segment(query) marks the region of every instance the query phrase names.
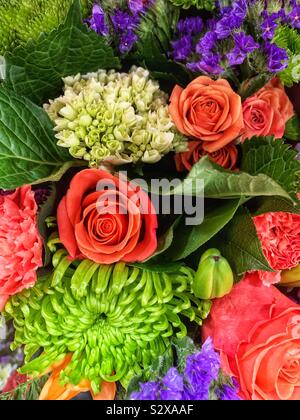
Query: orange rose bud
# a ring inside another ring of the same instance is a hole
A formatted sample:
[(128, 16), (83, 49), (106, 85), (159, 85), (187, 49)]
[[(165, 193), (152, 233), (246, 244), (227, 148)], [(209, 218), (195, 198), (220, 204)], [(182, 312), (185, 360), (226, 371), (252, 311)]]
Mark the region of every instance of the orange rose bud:
[(239, 136), (241, 131), (244, 127), (242, 111), (241, 97), (233, 91), (229, 83), (225, 79), (213, 80), (206, 76), (200, 76), (194, 80), (184, 89), (177, 85), (173, 90), (170, 100), (170, 114), (176, 126), (181, 133), (194, 138), (204, 140), (203, 149), (210, 153), (215, 152), (227, 145)]

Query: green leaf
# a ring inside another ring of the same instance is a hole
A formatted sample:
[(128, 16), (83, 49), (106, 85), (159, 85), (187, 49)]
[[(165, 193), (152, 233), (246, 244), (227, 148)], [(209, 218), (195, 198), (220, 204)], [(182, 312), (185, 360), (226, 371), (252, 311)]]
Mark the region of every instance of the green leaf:
[(75, 0), (64, 23), (49, 34), (42, 33), (36, 41), (29, 41), (25, 47), (20, 47), (14, 51), (14, 55), (9, 53), (5, 55), (6, 65), (6, 77), (5, 82), (7, 86), (19, 94), (27, 97), (38, 104), (46, 102), (51, 98), (57, 97), (60, 93), (63, 86), (62, 77), (79, 73), (85, 73), (95, 71), (99, 69), (120, 68), (120, 59), (116, 57), (112, 48), (107, 44), (106, 40), (87, 28), (82, 19), (79, 0)]
[(204, 194), (206, 198), (215, 198), (228, 199), (245, 197), (264, 196), (269, 196), (278, 195), (290, 199), (289, 194), (277, 183), (274, 180), (262, 173), (253, 176), (245, 172), (233, 172), (227, 171), (210, 161), (208, 156), (204, 156), (199, 162), (195, 164), (187, 177), (181, 184), (177, 186), (171, 191), (164, 194), (169, 195), (173, 194), (198, 195), (203, 195), (203, 186), (200, 181), (204, 181)]
[(139, 268), (145, 270), (147, 270), (158, 273), (164, 273), (162, 272), (169, 273), (178, 272), (182, 266), (182, 263), (178, 262), (174, 262), (164, 263), (166, 262), (161, 263), (149, 260), (150, 261), (148, 261), (144, 263), (132, 263), (128, 264), (128, 265)]
[[(274, 140), (273, 137), (254, 137), (251, 139), (245, 141), (242, 145), (242, 153), (241, 170), (247, 172), (252, 175), (263, 174), (268, 176), (279, 185), (292, 197), (296, 200), (296, 187), (295, 183), (296, 175), (300, 170), (300, 162), (296, 160), (297, 152), (289, 145), (284, 143), (283, 139), (278, 139)], [(277, 196), (282, 194), (273, 194)]]
[(299, 119), (297, 115), (295, 115), (291, 118), (290, 118), (286, 124), (285, 129), (284, 137), (290, 140), (297, 141), (300, 139), (300, 123)]
[(281, 197), (258, 197), (250, 201), (247, 205), (251, 213), (251, 214), (257, 216), (265, 213), (274, 212), (285, 212), (297, 214), (300, 214), (300, 207), (299, 203), (294, 203)]
[(25, 184), (30, 184), (52, 180), (58, 180), (68, 168), (79, 163), (71, 158), (67, 151), (57, 146), (52, 124), (44, 110), (40, 108), (27, 99), (20, 97), (13, 92), (6, 89), (0, 89), (0, 188), (5, 189), (12, 189)]
[(214, 247), (220, 250), (222, 254), (228, 261), (237, 278), (247, 271), (261, 270), (266, 271), (273, 271), (263, 253), (260, 241), (257, 234), (256, 229), (249, 212), (245, 207), (240, 207), (233, 218), (218, 235), (217, 234), (209, 244), (209, 247)]
[(272, 77), (272, 75), (268, 73), (263, 73), (261, 74), (243, 82), (241, 85), (238, 93), (242, 98), (242, 100), (244, 100), (250, 96), (251, 96), (261, 89)]
[(227, 200), (216, 203), (215, 201), (213, 205), (205, 209), (205, 216), (203, 222), (196, 226), (187, 226), (184, 219), (175, 230), (174, 235), (174, 239), (172, 245), (162, 256), (167, 260), (174, 260), (176, 261), (185, 258), (194, 252), (211, 239), (215, 235), (232, 219), (240, 204), (240, 199), (234, 200)]

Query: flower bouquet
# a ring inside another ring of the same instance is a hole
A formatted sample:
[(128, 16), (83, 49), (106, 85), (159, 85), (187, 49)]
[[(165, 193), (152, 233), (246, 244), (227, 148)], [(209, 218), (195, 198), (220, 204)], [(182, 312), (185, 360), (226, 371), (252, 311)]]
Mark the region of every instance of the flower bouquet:
[(293, 98), (300, 79), (300, 5), (299, 1), (214, 0), (1, 0), (0, 5), (0, 393), (0, 400), (16, 399), (69, 400), (75, 398), (107, 400), (300, 400), (300, 160), (300, 124)]

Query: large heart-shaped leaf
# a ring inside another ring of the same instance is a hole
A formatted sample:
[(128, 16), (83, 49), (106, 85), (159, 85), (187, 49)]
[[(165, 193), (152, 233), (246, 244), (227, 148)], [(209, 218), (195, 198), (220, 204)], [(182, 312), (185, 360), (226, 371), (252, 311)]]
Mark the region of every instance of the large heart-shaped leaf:
[(79, 0), (75, 0), (70, 10), (66, 20), (60, 27), (49, 34), (41, 34), (37, 41), (31, 41), (24, 47), (20, 47), (11, 54), (5, 54), (6, 66), (6, 75), (5, 82), (8, 87), (20, 94), (29, 98), (37, 104), (41, 104), (59, 95), (63, 86), (62, 77), (79, 73), (85, 73), (95, 71), (99, 69), (119, 68), (120, 64), (119, 58), (115, 56), (113, 49), (107, 43), (105, 38), (88, 29), (86, 25), (82, 22), (82, 18)]
[(51, 180), (55, 181), (59, 180), (65, 171), (72, 166), (83, 163), (80, 161), (73, 160), (66, 150), (56, 145), (56, 141), (53, 130), (53, 126), (48, 116), (42, 108), (40, 108), (27, 99), (20, 97), (13, 92), (2, 88), (0, 91), (0, 188), (5, 189), (12, 189), (25, 184), (31, 184)]

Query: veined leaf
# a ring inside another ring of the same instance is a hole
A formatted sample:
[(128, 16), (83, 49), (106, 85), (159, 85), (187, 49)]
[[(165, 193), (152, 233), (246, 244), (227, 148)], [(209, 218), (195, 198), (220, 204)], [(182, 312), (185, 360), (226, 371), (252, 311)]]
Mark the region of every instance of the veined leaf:
[[(255, 176), (259, 174), (263, 174), (270, 177), (275, 182), (279, 185), (292, 197), (296, 200), (296, 174), (300, 172), (300, 161), (295, 160), (298, 153), (281, 139), (275, 139), (272, 137), (254, 137), (251, 139), (245, 141), (242, 145), (242, 151), (243, 153), (241, 165), (241, 170)], [(282, 195), (280, 194), (272, 194), (275, 195)]]
[(48, 34), (42, 33), (36, 41), (29, 41), (25, 47), (20, 47), (14, 51), (14, 55), (9, 53), (5, 55), (6, 65), (6, 75), (5, 82), (7, 86), (19, 94), (27, 97), (37, 104), (41, 104), (59, 95), (63, 86), (62, 77), (79, 73), (85, 73), (95, 71), (99, 69), (120, 68), (120, 59), (116, 57), (112, 48), (107, 43), (105, 38), (101, 37), (93, 31), (89, 30), (82, 20), (79, 0), (75, 0), (64, 23), (57, 29)]
[(6, 89), (0, 89), (0, 188), (7, 189), (12, 189), (25, 184), (30, 184), (52, 180), (58, 180), (68, 168), (78, 163), (78, 161), (72, 159), (67, 151), (57, 146), (53, 130), (53, 126), (46, 112), (27, 99), (21, 97)]
[(196, 226), (189, 226), (185, 224), (185, 220), (183, 218), (180, 224), (175, 230), (172, 244), (162, 256), (168, 260), (179, 260), (185, 258), (194, 252), (211, 239), (215, 235), (232, 219), (240, 204), (240, 199), (234, 200), (226, 200), (216, 203), (215, 201), (210, 207), (205, 210), (205, 216), (203, 222)]
[(237, 278), (247, 271), (261, 270), (266, 271), (274, 271), (270, 266), (263, 253), (260, 241), (257, 234), (256, 229), (249, 211), (242, 206), (236, 213), (232, 220), (226, 225), (224, 229), (209, 242), (209, 247), (215, 247), (220, 250), (222, 254), (228, 261)]
[(285, 129), (284, 137), (290, 140), (297, 141), (299, 141), (300, 139), (300, 124), (299, 117), (296, 115), (293, 116), (293, 117), (288, 120), (286, 124)]
[(270, 177), (261, 172), (254, 176), (244, 172), (231, 172), (223, 169), (209, 160), (208, 156), (204, 156), (199, 162), (195, 164), (185, 180), (171, 191), (164, 193), (167, 195), (175, 194), (196, 195), (203, 195), (203, 185), (201, 181), (204, 183), (204, 196), (207, 198), (216, 198), (227, 199), (244, 197), (265, 196), (279, 196), (291, 199), (288, 193), (276, 182)]

